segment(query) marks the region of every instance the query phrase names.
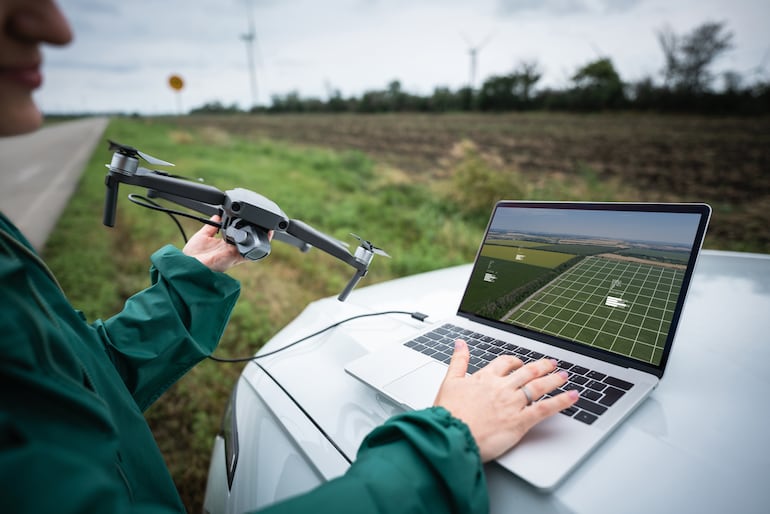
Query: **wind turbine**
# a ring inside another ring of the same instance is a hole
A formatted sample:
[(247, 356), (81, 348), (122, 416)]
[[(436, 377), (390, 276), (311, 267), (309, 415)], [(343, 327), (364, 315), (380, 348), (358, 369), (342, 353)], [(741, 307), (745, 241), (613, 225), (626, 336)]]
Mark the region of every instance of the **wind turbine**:
[(492, 38), (492, 34), (487, 35), (481, 43), (474, 45), (468, 37), (463, 34), (461, 35), (468, 45), (468, 51), (470, 59), (470, 67), (468, 88), (472, 91), (474, 90), (476, 77), (478, 56), (479, 52), (489, 43)]
[(254, 49), (256, 37), (253, 11), (250, 4), (249, 6), (249, 31), (246, 33), (241, 35), (240, 38), (245, 42), (246, 46), (247, 56), (250, 74), (250, 86), (252, 103), (251, 108), (256, 107), (257, 103), (257, 84), (254, 57)]

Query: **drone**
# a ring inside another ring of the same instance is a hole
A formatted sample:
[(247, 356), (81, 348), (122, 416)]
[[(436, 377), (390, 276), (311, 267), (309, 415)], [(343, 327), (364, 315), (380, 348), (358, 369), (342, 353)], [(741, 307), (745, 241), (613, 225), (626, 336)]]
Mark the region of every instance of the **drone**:
[[(359, 236), (352, 234), (360, 243), (352, 255), (346, 244), (314, 228), (301, 220), (290, 219), (276, 203), (262, 195), (244, 188), (237, 188), (223, 192), (215, 187), (161, 171), (140, 167), (140, 159), (153, 166), (174, 166), (173, 164), (144, 153), (133, 147), (108, 140), (109, 150), (114, 152), (105, 180), (106, 189), (103, 219), (103, 224), (112, 228), (115, 224), (119, 187), (120, 183), (147, 188), (149, 198), (160, 198), (209, 216), (219, 214), (222, 223), (200, 220), (218, 226), (225, 241), (236, 246), (240, 254), (248, 260), (261, 260), (271, 253), (271, 231), (275, 240), (290, 244), (305, 252), (314, 247), (346, 263), (355, 269), (355, 273), (338, 297), (338, 301), (344, 301), (356, 285), (367, 273), (374, 255), (390, 257), (386, 252)], [(136, 202), (141, 205), (176, 214), (184, 213), (161, 208), (155, 203)]]

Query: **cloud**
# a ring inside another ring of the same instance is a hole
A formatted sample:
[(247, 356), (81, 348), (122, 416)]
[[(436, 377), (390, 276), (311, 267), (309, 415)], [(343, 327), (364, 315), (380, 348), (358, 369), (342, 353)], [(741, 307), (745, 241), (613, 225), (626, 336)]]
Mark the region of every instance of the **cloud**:
[(556, 15), (584, 14), (582, 13), (599, 14), (614, 12), (624, 12), (632, 9), (643, 0), (498, 0), (499, 12), (504, 15), (511, 15), (526, 12), (537, 12)]
[(83, 70), (110, 73), (130, 74), (135, 72), (141, 68), (138, 64), (121, 61), (101, 63), (97, 62), (68, 59), (61, 59), (52, 62), (49, 66), (53, 69), (63, 69), (77, 71)]

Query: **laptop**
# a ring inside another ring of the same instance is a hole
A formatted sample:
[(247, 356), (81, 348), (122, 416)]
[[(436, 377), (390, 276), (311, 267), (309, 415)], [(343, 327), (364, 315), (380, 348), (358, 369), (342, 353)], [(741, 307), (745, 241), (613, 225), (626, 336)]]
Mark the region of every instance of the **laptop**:
[(351, 361), (345, 368), (347, 372), (408, 409), (431, 407), (458, 337), (467, 340), (471, 351), (470, 374), (501, 353), (514, 354), (525, 362), (545, 357), (555, 358), (571, 379), (562, 389), (577, 389), (581, 395), (576, 405), (538, 424), (512, 450), (497, 459), (498, 464), (543, 491), (554, 488), (653, 391), (664, 373), (712, 209), (704, 204), (611, 203), (500, 201), (494, 207), (456, 315), (433, 324), (416, 335)]

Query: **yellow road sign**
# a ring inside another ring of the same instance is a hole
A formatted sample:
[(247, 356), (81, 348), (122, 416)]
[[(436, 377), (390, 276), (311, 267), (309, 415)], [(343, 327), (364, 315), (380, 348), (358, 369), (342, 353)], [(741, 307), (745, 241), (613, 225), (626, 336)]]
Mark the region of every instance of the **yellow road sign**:
[(179, 91), (183, 88), (184, 84), (183, 80), (180, 76), (176, 75), (171, 75), (168, 80), (169, 84), (171, 88), (177, 91)]

